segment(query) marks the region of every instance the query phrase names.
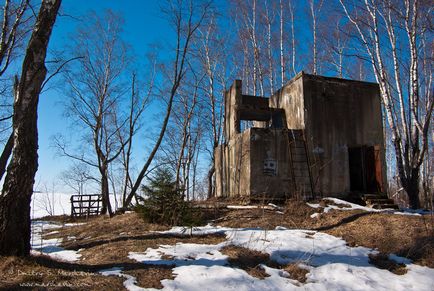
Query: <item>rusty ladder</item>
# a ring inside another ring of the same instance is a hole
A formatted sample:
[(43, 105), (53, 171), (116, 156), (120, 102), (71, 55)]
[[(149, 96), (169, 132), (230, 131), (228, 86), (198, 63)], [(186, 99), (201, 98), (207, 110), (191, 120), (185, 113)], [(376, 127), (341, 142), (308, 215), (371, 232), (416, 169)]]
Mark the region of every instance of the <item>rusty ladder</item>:
[(287, 134), (288, 144), (289, 145), (288, 149), (289, 153), (292, 177), (295, 188), (296, 193), (296, 197), (301, 198), (304, 200), (316, 199), (315, 198), (310, 160), (309, 159), (307, 143), (306, 142), (304, 130), (297, 130), (289, 129)]

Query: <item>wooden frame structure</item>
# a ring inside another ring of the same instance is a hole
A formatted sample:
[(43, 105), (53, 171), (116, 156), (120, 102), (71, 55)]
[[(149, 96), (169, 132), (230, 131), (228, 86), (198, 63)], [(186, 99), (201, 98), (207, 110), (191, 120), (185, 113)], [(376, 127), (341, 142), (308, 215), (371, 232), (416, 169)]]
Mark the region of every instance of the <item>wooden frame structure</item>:
[(83, 195), (72, 195), (70, 199), (71, 203), (71, 217), (86, 217), (98, 215), (100, 214), (100, 209), (102, 205), (102, 194), (85, 194)]

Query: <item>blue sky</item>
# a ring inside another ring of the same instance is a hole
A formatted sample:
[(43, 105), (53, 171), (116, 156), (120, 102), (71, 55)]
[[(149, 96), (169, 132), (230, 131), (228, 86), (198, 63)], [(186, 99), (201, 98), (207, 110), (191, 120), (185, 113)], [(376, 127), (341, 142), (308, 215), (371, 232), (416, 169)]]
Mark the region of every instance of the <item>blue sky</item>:
[[(140, 58), (144, 57), (150, 44), (163, 41), (171, 32), (165, 20), (159, 16), (159, 1), (139, 0), (130, 0), (126, 1), (114, 0), (99, 1), (95, 0), (66, 0), (62, 2), (61, 13), (57, 20), (50, 42), (50, 50), (60, 51), (71, 42), (70, 38), (76, 27), (81, 21), (85, 21), (84, 17), (89, 11), (102, 12), (107, 8), (120, 13), (124, 17), (125, 21), (123, 37), (126, 42), (130, 44), (140, 63)], [(45, 184), (49, 187), (55, 182), (57, 191), (67, 191), (58, 180), (60, 173), (67, 168), (69, 161), (65, 158), (56, 156), (56, 150), (50, 146), (51, 137), (57, 133), (61, 133), (68, 137), (69, 123), (63, 116), (64, 108), (60, 103), (65, 97), (62, 93), (62, 89), (57, 83), (55, 88), (50, 87), (40, 96), (38, 125), (39, 131), (39, 169), (36, 176), (35, 188), (42, 188)], [(51, 59), (49, 54), (47, 60)]]
[[(90, 11), (94, 11), (98, 14), (110, 9), (121, 14), (125, 20), (123, 38), (130, 46), (137, 61), (135, 65), (137, 70), (143, 70), (144, 57), (149, 50), (149, 46), (156, 43), (170, 46), (173, 34), (166, 20), (161, 16), (160, 7), (162, 1), (140, 0), (105, 0), (64, 0), (50, 42), (50, 51), (61, 51), (71, 43), (71, 35), (82, 21), (86, 21), (85, 17)], [(35, 190), (39, 190), (45, 185), (51, 187), (55, 182), (57, 191), (70, 192), (59, 179), (60, 174), (67, 168), (71, 161), (66, 158), (56, 156), (56, 149), (51, 146), (52, 136), (61, 133), (67, 138), (71, 130), (69, 122), (63, 117), (64, 109), (60, 103), (66, 97), (61, 86), (54, 80), (55, 88), (46, 90), (40, 97), (38, 125), (39, 129), (39, 169), (36, 176)], [(302, 48), (306, 47), (310, 39), (308, 21), (301, 16), (297, 21), (298, 31), (297, 40)], [(150, 130), (136, 138), (135, 153), (135, 161), (139, 166), (146, 157), (143, 140), (146, 133), (149, 138)], [(222, 0), (213, 2), (222, 14), (230, 17), (228, 13), (227, 2)], [(147, 114), (152, 123), (156, 114), (164, 108), (155, 103)], [(301, 58), (308, 49), (304, 49), (299, 52)], [(227, 18), (223, 18), (228, 26), (234, 25), (230, 22), (226, 22)], [(301, 3), (299, 9), (305, 13), (303, 6)], [(228, 34), (235, 28), (228, 28)], [(50, 61), (50, 54), (46, 59)]]

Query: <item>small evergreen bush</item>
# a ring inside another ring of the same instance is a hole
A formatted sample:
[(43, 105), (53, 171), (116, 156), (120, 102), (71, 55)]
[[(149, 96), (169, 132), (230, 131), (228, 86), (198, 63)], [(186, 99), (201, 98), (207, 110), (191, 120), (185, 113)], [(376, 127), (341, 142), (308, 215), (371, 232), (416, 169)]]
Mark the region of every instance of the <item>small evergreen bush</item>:
[(176, 225), (181, 225), (189, 227), (200, 225), (202, 222), (201, 212), (193, 208), (190, 202), (184, 200), (183, 195), (183, 190), (176, 187), (175, 179), (170, 171), (166, 167), (157, 169), (153, 178), (151, 178), (149, 184), (142, 186), (144, 197), (139, 197), (139, 203), (136, 207), (136, 212), (138, 212), (146, 222), (155, 223), (173, 226)]

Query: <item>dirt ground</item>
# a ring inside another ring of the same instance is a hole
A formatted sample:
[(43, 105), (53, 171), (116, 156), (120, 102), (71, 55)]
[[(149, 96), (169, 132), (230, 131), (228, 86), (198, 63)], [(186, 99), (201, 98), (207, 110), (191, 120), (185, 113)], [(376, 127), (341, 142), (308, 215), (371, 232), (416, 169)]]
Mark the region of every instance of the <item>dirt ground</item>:
[[(191, 243), (218, 244), (226, 239), (221, 235), (210, 235), (198, 236), (158, 234), (154, 231), (167, 229), (170, 227), (146, 223), (135, 213), (126, 213), (112, 218), (104, 217), (91, 218), (87, 220), (73, 220), (66, 216), (45, 218), (59, 223), (82, 222), (86, 224), (58, 228), (57, 234), (48, 234), (50, 230), (45, 231), (44, 239), (63, 237), (62, 248), (73, 250), (83, 249), (80, 260), (74, 263), (56, 261), (46, 256), (34, 255), (29, 258), (0, 257), (0, 290), (122, 290), (125, 279), (117, 276), (101, 276), (98, 271), (115, 267), (122, 268), (124, 273), (136, 277), (139, 286), (146, 288), (162, 288), (160, 280), (173, 278), (171, 266), (155, 266), (142, 264), (128, 258), (128, 252), (139, 252), (162, 245), (172, 245), (178, 242)], [(332, 210), (327, 213), (322, 213), (322, 208), (312, 208), (303, 202), (290, 201), (279, 209), (230, 209), (218, 207), (203, 210), (205, 222), (230, 227), (260, 227), (266, 229), (274, 229), (277, 225), (294, 229), (307, 229), (325, 232), (343, 238), (352, 246), (363, 246), (378, 249), (382, 255), (392, 253), (409, 258), (418, 264), (434, 268), (434, 219), (432, 215), (417, 216), (367, 212), (360, 210), (343, 211), (339, 210)], [(303, 282), (307, 271), (294, 264), (285, 266), (277, 266), (269, 260), (268, 255), (237, 247), (227, 247), (221, 251), (229, 256), (228, 262), (235, 267), (242, 268), (254, 277), (263, 278), (267, 275), (258, 265), (263, 264), (289, 270), (295, 280)], [(372, 259), (376, 266), (388, 268), (388, 263), (380, 257)], [(315, 218), (310, 216), (315, 213), (320, 213)]]

